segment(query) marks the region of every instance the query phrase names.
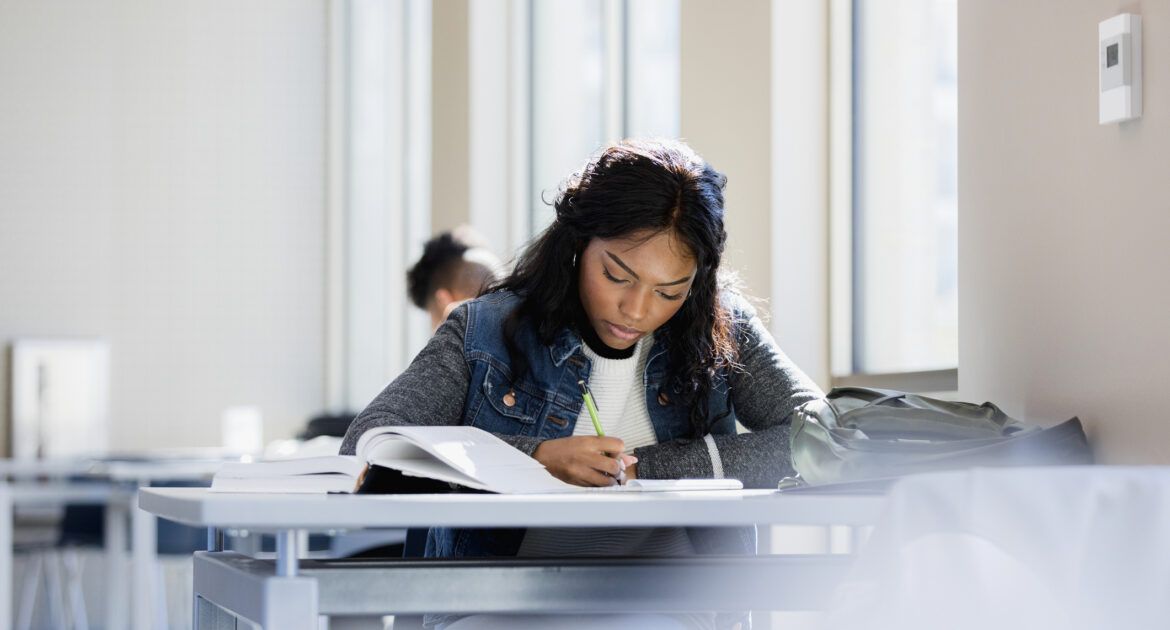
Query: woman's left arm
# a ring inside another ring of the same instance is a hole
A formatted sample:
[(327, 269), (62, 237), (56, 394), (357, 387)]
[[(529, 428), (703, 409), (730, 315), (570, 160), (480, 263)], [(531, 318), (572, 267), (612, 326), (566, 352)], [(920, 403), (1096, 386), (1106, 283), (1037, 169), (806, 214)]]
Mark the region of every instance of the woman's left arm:
[(823, 391), (782, 352), (757, 314), (744, 304), (738, 309), (735, 333), (742, 370), (733, 370), (729, 380), (731, 400), (738, 422), (752, 432), (739, 434), (709, 435), (697, 440), (679, 440), (636, 449), (635, 454), (638, 458), (637, 476), (645, 478), (722, 477), (740, 479), (746, 487), (774, 488), (781, 478), (793, 474), (789, 443), (789, 430), (793, 413), (800, 405), (824, 396)]

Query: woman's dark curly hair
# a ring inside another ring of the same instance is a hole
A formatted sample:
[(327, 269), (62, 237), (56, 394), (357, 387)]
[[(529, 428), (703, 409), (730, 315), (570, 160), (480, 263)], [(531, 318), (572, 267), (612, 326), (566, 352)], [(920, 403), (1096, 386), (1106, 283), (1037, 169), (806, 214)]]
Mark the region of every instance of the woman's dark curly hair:
[(736, 367), (738, 358), (732, 334), (732, 313), (721, 303), (720, 292), (730, 284), (721, 279), (720, 264), (726, 241), (723, 190), (727, 180), (684, 143), (664, 140), (627, 140), (604, 148), (564, 182), (553, 204), (556, 218), (520, 255), (513, 272), (492, 289), (514, 291), (522, 302), (503, 324), (515, 378), (525, 373), (529, 365), (513, 340), (523, 321), (534, 322), (540, 339), (549, 345), (561, 328), (586, 325), (579, 296), (577, 260), (592, 238), (611, 239), (637, 235), (647, 238), (668, 231), (685, 244), (698, 265), (691, 289), (682, 307), (657, 334), (666, 334), (670, 352), (665, 385), (675, 394), (676, 402), (689, 406), (692, 435), (697, 438), (709, 432), (708, 399), (719, 370)]

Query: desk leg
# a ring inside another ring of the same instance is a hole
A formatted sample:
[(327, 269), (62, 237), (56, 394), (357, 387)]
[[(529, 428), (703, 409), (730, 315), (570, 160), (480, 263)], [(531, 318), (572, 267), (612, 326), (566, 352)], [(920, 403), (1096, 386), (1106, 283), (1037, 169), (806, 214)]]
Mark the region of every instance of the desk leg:
[(12, 605), (13, 577), (13, 532), (14, 524), (13, 503), (8, 482), (0, 481), (0, 626), (10, 627), (14, 619)]
[[(132, 573), (131, 586), (132, 608), (132, 630), (149, 630), (152, 626), (152, 618), (155, 590), (154, 574), (157, 563), (157, 521), (155, 516), (138, 507), (136, 493), (131, 512), (132, 528)], [(145, 486), (148, 482), (141, 482), (139, 486)]]
[[(259, 557), (262, 553), (262, 549), (263, 535), (256, 532), (244, 530), (235, 530), (234, 535), (225, 534), (224, 549), (230, 549), (251, 557)], [(231, 533), (232, 529), (227, 531)]]
[(113, 629), (126, 627), (125, 613), (128, 601), (124, 571), (126, 554), (126, 534), (129, 523), (129, 506), (122, 504), (122, 495), (118, 494), (106, 505), (104, 543), (107, 566), (105, 627)]
[(276, 533), (276, 576), (281, 577), (296, 577), (299, 570), (299, 560), (300, 546), (298, 540), (300, 533), (296, 530), (281, 530)]

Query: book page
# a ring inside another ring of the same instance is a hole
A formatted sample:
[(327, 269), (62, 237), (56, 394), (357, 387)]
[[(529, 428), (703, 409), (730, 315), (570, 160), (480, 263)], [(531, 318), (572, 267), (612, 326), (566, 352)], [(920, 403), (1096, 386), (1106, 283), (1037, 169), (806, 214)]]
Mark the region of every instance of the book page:
[[(509, 445), (495, 436), (478, 428), (463, 426), (395, 426), (372, 429), (361, 436), (357, 448), (358, 455), (368, 461), (373, 458), (409, 458), (401, 445), (386, 444), (394, 440), (388, 436), (402, 436), (419, 448), (467, 476), (478, 479), (485, 468), (524, 468), (543, 471), (543, 467), (540, 463)], [(423, 459), (416, 453), (410, 459)]]
[(231, 462), (223, 464), (215, 474), (215, 478), (266, 478), (327, 473), (339, 473), (355, 479), (365, 464), (355, 456), (331, 455), (249, 463)]
[(511, 494), (524, 494), (574, 492), (585, 490), (584, 487), (572, 485), (557, 479), (542, 466), (534, 469), (526, 467), (495, 467), (482, 469), (480, 476), (494, 491)]
[(318, 474), (295, 475), (279, 477), (259, 477), (243, 478), (215, 476), (210, 488), (211, 492), (291, 493), (347, 493), (353, 490), (354, 478), (349, 475), (334, 473), (320, 473)]
[(439, 460), (436, 456), (404, 436), (390, 433), (383, 433), (371, 439), (366, 445), (364, 461), (371, 462), (389, 460), (397, 461), (418, 460), (429, 460), (434, 461)]

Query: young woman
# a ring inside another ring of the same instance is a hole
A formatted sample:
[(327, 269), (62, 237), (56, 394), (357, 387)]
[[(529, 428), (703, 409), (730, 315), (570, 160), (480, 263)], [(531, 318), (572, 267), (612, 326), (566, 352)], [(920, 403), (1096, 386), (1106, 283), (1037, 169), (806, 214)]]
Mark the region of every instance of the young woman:
[[(788, 452), (788, 424), (795, 408), (823, 394), (780, 350), (759, 318), (719, 271), (725, 243), (723, 189), (727, 180), (684, 144), (664, 141), (627, 141), (603, 149), (565, 182), (555, 201), (556, 220), (522, 253), (513, 273), (483, 296), (456, 308), (415, 360), (352, 422), (341, 451), (350, 454), (363, 431), (387, 424), (467, 424), (487, 430), (541, 462), (556, 477), (577, 485), (608, 486), (622, 478), (737, 478), (747, 487), (775, 487), (780, 478), (793, 473)], [(425, 554), (433, 556), (755, 553), (754, 530), (723, 528), (464, 530), (431, 529)], [(591, 388), (606, 437), (597, 436), (578, 388), (581, 379)], [(730, 626), (739, 621), (688, 614), (683, 627)], [(737, 435), (736, 420), (752, 432)]]

